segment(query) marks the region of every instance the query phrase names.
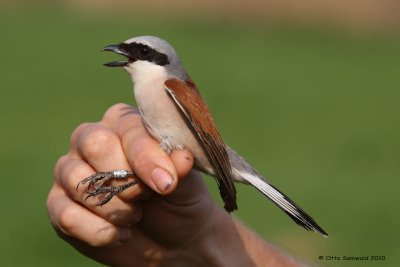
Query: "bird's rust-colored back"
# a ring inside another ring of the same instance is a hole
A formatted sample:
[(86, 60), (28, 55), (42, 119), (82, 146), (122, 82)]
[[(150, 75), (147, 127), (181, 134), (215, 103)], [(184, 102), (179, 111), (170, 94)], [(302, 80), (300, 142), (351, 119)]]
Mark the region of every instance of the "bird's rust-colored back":
[(177, 79), (170, 79), (165, 82), (167, 92), (175, 102), (197, 134), (198, 140), (202, 145), (214, 169), (216, 178), (218, 183), (221, 196), (225, 204), (225, 208), (229, 213), (237, 209), (236, 198), (236, 190), (232, 178), (232, 170), (228, 154), (224, 143), (205, 102), (199, 92), (196, 86), (192, 80), (184, 81)]

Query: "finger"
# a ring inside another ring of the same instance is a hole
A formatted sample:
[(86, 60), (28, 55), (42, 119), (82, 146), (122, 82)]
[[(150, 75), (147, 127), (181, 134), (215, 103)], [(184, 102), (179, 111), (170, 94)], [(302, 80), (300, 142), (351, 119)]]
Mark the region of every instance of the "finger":
[(177, 174), (179, 178), (185, 178), (189, 174), (193, 167), (194, 162), (194, 158), (192, 153), (190, 151), (186, 150), (175, 150), (169, 155), (175, 167)]
[[(209, 207), (212, 200), (209, 192), (208, 191), (203, 178), (199, 171), (192, 170), (187, 177), (187, 179), (183, 179), (179, 181), (179, 184), (174, 191), (165, 198), (168, 202), (181, 206), (192, 206)], [(198, 213), (201, 209), (197, 209)], [(207, 203), (207, 205), (204, 204)]]
[[(95, 124), (87, 124), (75, 133), (74, 142), (76, 145), (76, 149), (84, 160), (85, 160), (98, 172), (118, 170), (120, 169), (127, 170), (131, 170), (131, 169), (127, 161), (118, 136), (109, 128), (100, 123)], [(126, 201), (132, 200), (146, 191), (146, 187), (139, 183), (137, 185), (129, 187), (117, 196)], [(131, 177), (130, 179), (116, 180), (115, 178), (112, 184), (116, 186), (128, 183), (133, 180)]]
[(141, 218), (142, 214), (141, 206), (136, 201), (135, 203), (122, 201), (120, 198), (116, 197), (112, 198), (108, 204), (103, 206), (97, 206), (105, 196), (103, 195), (91, 198), (85, 199), (87, 195), (86, 192), (88, 187), (80, 186), (77, 191), (77, 186), (82, 179), (82, 177), (87, 177), (93, 174), (94, 170), (85, 162), (79, 159), (63, 157), (58, 164), (60, 166), (56, 168), (57, 172), (55, 175), (57, 181), (71, 198), (76, 201), (79, 202), (102, 218), (113, 224), (123, 226), (129, 225), (133, 223), (137, 223)]
[(166, 153), (160, 148), (159, 143), (152, 138), (148, 133), (143, 124), (141, 116), (132, 108), (124, 104), (118, 104), (110, 108), (106, 113), (103, 120), (109, 122), (116, 131), (121, 140), (122, 146), (130, 166), (131, 166), (140, 179), (153, 190), (161, 194), (167, 194), (173, 191), (177, 184), (177, 173), (174, 164)]
[(131, 232), (130, 228), (123, 228), (117, 227), (91, 212), (77, 203), (71, 200), (59, 186), (55, 184), (48, 195), (47, 204), (48, 213), (52, 224), (57, 231), (63, 234), (80, 240), (93, 246), (105, 246), (118, 244), (124, 242), (130, 238)]
[[(173, 193), (168, 196), (168, 200), (177, 204), (190, 203), (192, 204), (203, 199), (204, 195), (208, 195), (206, 187), (202, 177), (198, 171), (192, 171), (194, 160), (193, 156), (191, 152), (187, 150), (175, 150), (169, 155), (177, 171), (179, 177), (183, 179), (179, 182), (179, 186), (175, 189)], [(185, 178), (190, 176), (190, 179), (185, 179)]]

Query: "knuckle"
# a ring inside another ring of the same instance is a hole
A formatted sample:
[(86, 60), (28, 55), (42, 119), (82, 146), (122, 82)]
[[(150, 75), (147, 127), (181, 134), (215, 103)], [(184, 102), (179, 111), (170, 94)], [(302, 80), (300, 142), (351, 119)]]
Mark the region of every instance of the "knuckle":
[(83, 215), (76, 209), (71, 206), (66, 206), (61, 212), (59, 216), (58, 225), (53, 225), (57, 232), (61, 233), (61, 238), (63, 235), (75, 237), (82, 240), (86, 243), (93, 247), (102, 247), (107, 246), (113, 243), (118, 237), (116, 231), (111, 227), (99, 227), (99, 225), (95, 225), (89, 229), (86, 227), (80, 227), (80, 223), (86, 223), (79, 220), (79, 216)]
[(132, 109), (134, 108), (129, 105), (124, 103), (118, 103), (116, 104), (115, 104), (106, 110), (106, 111), (103, 116), (103, 121), (108, 121), (112, 120), (117, 117), (119, 117), (121, 113), (125, 113), (128, 111), (134, 110)]
[(119, 141), (115, 133), (108, 129), (103, 127), (92, 127), (86, 131), (80, 138), (78, 144), (78, 149), (81, 153), (83, 155), (89, 158), (96, 159), (101, 159), (108, 154), (110, 150), (117, 145), (118, 145)]
[(66, 155), (64, 155), (60, 157), (57, 162), (54, 168), (53, 173), (55, 180), (58, 180), (60, 176), (60, 170), (62, 170), (62, 168), (67, 160), (68, 160), (68, 156)]
[(109, 246), (109, 245), (114, 243), (116, 238), (117, 238), (116, 234), (117, 233), (109, 228), (104, 228), (106, 229), (99, 229), (94, 235), (94, 237), (89, 240), (88, 241), (89, 245), (93, 247), (104, 247)]
[(54, 185), (53, 185), (48, 195), (47, 196), (46, 203), (46, 207), (50, 220), (51, 223), (54, 227), (55, 223), (55, 220), (53, 215), (54, 213)]
[(134, 205), (133, 204), (128, 208), (122, 208), (119, 210), (118, 211), (109, 213), (105, 216), (106, 220), (115, 225), (123, 226), (129, 224), (132, 219), (135, 209)]
[(114, 114), (120, 112), (121, 109), (129, 108), (133, 108), (127, 104), (123, 103), (118, 103), (111, 106), (111, 107), (107, 109), (104, 115), (105, 116), (113, 115)]
[(77, 141), (81, 135), (87, 128), (91, 127), (94, 123), (93, 123), (86, 122), (82, 123), (75, 129), (71, 135), (70, 142), (73, 145), (77, 143)]
[(75, 228), (78, 227), (77, 221), (77, 216), (79, 216), (79, 215), (76, 210), (70, 206), (67, 206), (60, 212), (59, 217), (59, 230), (63, 232), (65, 234), (69, 235), (74, 232), (75, 232)]

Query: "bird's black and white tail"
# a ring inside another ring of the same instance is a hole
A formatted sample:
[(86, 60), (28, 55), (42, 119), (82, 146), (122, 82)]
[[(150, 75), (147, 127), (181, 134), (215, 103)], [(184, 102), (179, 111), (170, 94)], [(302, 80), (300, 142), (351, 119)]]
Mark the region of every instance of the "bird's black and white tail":
[(308, 230), (311, 230), (324, 236), (327, 237), (328, 235), (315, 221), (292, 200), (268, 182), (249, 164), (240, 156), (236, 152), (229, 148), (227, 148), (231, 163), (233, 175), (235, 180), (239, 182), (251, 184), (272, 201), (276, 205), (292, 218), (297, 224), (303, 227)]

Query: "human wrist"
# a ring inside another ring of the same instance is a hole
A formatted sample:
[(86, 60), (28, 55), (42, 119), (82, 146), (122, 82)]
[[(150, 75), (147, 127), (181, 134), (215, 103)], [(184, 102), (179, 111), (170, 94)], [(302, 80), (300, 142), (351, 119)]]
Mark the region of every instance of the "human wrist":
[(183, 249), (176, 253), (173, 266), (181, 266), (176, 264), (180, 262), (184, 263), (183, 266), (200, 266), (221, 267), (230, 266), (228, 267), (243, 266), (253, 266), (253, 264), (246, 252), (242, 238), (237, 228), (238, 222), (231, 216), (223, 210), (214, 204), (209, 214), (209, 219), (205, 222), (204, 227), (198, 231), (194, 237)]
[[(198, 233), (197, 236), (178, 253), (173, 264), (165, 266), (176, 266), (195, 267), (199, 266), (222, 267), (236, 267), (279, 266), (292, 267), (309, 266), (305, 263), (297, 260), (270, 244), (261, 238), (254, 232), (220, 208), (214, 205), (213, 210), (210, 214), (210, 219)], [(178, 262), (182, 264), (175, 264)]]

